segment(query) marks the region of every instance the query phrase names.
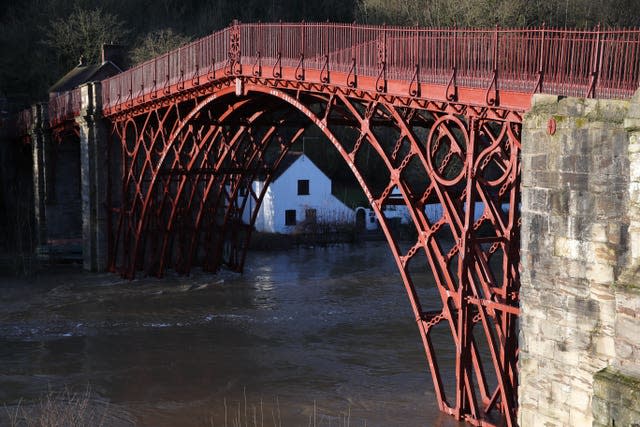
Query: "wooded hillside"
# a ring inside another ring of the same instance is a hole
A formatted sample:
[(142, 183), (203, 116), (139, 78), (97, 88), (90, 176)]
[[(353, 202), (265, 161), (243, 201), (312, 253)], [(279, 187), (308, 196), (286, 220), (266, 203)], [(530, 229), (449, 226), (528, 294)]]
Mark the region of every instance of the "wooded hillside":
[(504, 27), (545, 25), (559, 27), (592, 27), (599, 23), (604, 26), (634, 26), (640, 24), (640, 0), (461, 0), (324, 0), (320, 1), (296, 0), (245, 0), (241, 1), (219, 0), (20, 0), (3, 5), (0, 12), (0, 95), (29, 102), (46, 97), (46, 89), (62, 75), (76, 64), (81, 54), (89, 62), (98, 62), (101, 43), (120, 43), (128, 47), (130, 63), (139, 62), (193, 39), (227, 26), (234, 18), (243, 21), (323, 21), (432, 26), (493, 26), (498, 24)]

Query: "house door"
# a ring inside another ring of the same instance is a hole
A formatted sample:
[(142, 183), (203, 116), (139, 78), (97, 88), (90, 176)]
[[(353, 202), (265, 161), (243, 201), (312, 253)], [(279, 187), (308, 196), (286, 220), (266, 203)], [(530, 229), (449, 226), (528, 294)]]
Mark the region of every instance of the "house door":
[(310, 224), (315, 224), (317, 220), (317, 213), (316, 209), (306, 209), (305, 212), (305, 221)]
[(365, 209), (361, 209), (363, 208), (357, 210), (356, 215), (356, 230), (360, 231), (364, 231), (366, 227), (366, 214)]

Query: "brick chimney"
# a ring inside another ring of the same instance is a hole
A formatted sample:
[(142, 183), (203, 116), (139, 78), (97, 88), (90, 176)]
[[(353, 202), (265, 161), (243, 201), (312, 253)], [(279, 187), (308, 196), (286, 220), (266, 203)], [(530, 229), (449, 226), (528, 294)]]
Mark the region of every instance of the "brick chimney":
[(126, 68), (126, 56), (125, 47), (121, 45), (111, 44), (102, 44), (102, 64), (106, 61), (110, 61), (118, 67), (123, 70)]

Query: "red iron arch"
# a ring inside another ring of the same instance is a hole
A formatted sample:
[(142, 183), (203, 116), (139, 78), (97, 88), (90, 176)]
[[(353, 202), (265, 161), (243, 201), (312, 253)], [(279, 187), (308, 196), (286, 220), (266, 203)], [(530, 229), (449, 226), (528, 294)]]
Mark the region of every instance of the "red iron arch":
[[(519, 122), (509, 117), (484, 116), (481, 109), (400, 105), (374, 93), (358, 96), (324, 87), (303, 91), (269, 87), (253, 81), (237, 87), (228, 86), (217, 94), (115, 119), (114, 133), (125, 148), (127, 123), (137, 130), (133, 149), (121, 149), (124, 183), (114, 231), (110, 266), (121, 267), (130, 278), (140, 267), (159, 275), (168, 266), (187, 273), (194, 262), (202, 259), (204, 267), (215, 271), (223, 263), (236, 270), (242, 270), (253, 225), (265, 192), (254, 193), (250, 184), (259, 174), (265, 175), (267, 183), (289, 149), (309, 124), (317, 125), (355, 175), (379, 220), (398, 267), (424, 344), (440, 409), (476, 425), (516, 424), (517, 355), (519, 196)], [(436, 328), (450, 331), (456, 356), (456, 380), (453, 387), (446, 388), (431, 337)], [(397, 203), (407, 207), (414, 232), (409, 243), (399, 237), (385, 214), (385, 207)], [(250, 224), (242, 224), (241, 217), (248, 197), (239, 198), (241, 188), (254, 200)], [(428, 285), (415, 274), (415, 265), (430, 269), (433, 284)], [(364, 163), (364, 151), (382, 169), (371, 172)], [(134, 252), (127, 254), (118, 240), (135, 241)], [(436, 218), (427, 214), (427, 207), (438, 204), (443, 212)], [(383, 185), (371, 183), (373, 175), (384, 175)], [(351, 138), (340, 136), (341, 128), (351, 130)], [(391, 195), (398, 188), (402, 201)], [(288, 116), (273, 115), (273, 111), (284, 111)]]

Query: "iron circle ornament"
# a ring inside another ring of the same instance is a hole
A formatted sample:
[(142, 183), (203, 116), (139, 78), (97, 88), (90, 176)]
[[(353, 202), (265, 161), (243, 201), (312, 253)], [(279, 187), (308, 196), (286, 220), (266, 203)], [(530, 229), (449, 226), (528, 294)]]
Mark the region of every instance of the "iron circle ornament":
[(452, 115), (444, 115), (436, 120), (433, 125), (427, 139), (426, 150), (426, 158), (433, 178), (440, 184), (446, 186), (452, 186), (458, 184), (465, 175), (465, 170), (466, 150), (469, 144), (469, 135), (467, 127), (464, 122), (457, 117)]
[(483, 139), (492, 142), (483, 148), (477, 156), (474, 165), (474, 175), (486, 185), (493, 187), (502, 185), (510, 176), (512, 171), (513, 161), (511, 157), (512, 145), (515, 138), (510, 122), (502, 122), (497, 135), (494, 135), (490, 126), (486, 123), (479, 127), (478, 135)]
[(136, 123), (131, 117), (125, 120), (123, 127), (123, 131), (122, 135), (123, 139), (123, 147), (126, 153), (130, 158), (134, 157), (139, 140), (139, 134), (138, 127)]

